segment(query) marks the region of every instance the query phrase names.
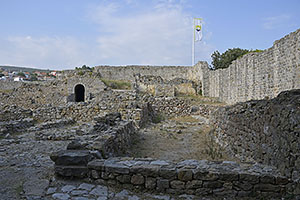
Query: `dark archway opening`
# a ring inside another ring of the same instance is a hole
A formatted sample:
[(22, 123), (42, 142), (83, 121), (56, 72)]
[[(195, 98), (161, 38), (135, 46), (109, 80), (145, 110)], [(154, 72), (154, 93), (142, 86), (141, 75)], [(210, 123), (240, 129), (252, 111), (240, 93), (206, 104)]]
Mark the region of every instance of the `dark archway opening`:
[(79, 84), (75, 86), (75, 102), (84, 102), (85, 96), (85, 89), (83, 85)]

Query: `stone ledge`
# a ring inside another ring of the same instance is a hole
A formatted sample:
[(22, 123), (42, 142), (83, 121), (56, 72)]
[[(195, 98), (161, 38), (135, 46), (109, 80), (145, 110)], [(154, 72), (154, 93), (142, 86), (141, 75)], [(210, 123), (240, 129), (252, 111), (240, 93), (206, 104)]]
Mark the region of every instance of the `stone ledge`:
[(228, 161), (218, 162), (202, 160), (187, 160), (177, 163), (173, 163), (159, 160), (138, 158), (124, 158), (114, 157), (114, 158), (94, 160), (88, 163), (88, 177), (95, 182), (103, 181), (107, 183), (121, 184), (131, 184), (132, 189), (137, 187), (141, 189), (174, 194), (181, 194), (185, 193), (197, 195), (220, 196), (236, 197), (237, 196), (258, 196), (263, 193), (273, 197), (282, 197), (286, 195), (300, 195), (297, 189), (299, 184), (285, 177), (281, 176), (276, 168), (259, 164), (240, 164)]

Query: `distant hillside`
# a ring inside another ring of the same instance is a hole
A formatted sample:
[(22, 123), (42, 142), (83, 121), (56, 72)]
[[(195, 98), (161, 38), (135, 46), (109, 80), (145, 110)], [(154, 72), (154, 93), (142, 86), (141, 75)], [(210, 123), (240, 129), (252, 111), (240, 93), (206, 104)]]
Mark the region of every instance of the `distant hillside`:
[(0, 65), (0, 68), (5, 69), (7, 71), (16, 71), (21, 72), (19, 71), (25, 72), (29, 72), (31, 73), (35, 71), (46, 72), (50, 72), (51, 70), (40, 69), (34, 68), (23, 67), (13, 66), (8, 66)]

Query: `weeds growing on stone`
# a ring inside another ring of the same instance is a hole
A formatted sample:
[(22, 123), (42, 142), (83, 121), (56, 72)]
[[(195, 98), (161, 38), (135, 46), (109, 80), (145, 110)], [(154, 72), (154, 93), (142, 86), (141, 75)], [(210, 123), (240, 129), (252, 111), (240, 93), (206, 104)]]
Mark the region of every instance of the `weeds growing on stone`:
[(114, 89), (126, 90), (130, 90), (131, 88), (131, 82), (129, 81), (114, 80), (110, 80), (101, 78), (101, 80), (106, 86), (111, 88)]

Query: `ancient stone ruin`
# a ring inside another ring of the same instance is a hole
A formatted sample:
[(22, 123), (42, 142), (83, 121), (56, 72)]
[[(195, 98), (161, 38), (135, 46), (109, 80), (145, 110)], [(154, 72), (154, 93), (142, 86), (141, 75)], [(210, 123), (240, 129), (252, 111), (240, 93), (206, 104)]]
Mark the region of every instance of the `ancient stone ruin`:
[[(200, 199), (204, 198), (253, 199), (300, 199), (300, 29), (273, 43), (273, 47), (262, 52), (248, 54), (235, 61), (227, 69), (209, 70), (207, 62), (200, 62), (193, 66), (98, 66), (91, 70), (75, 70), (61, 71), (55, 81), (37, 82), (0, 82), (0, 162), (1, 170), (0, 183), (4, 186), (1, 190), (4, 199), (173, 199)], [(146, 131), (151, 133), (153, 138), (163, 136), (167, 139), (163, 145), (171, 148), (174, 141), (181, 145), (178, 152), (183, 151), (207, 136), (204, 150), (199, 153), (208, 155), (206, 160), (199, 159), (198, 151), (188, 150), (192, 157), (163, 159), (156, 154), (137, 156), (140, 152), (132, 147), (147, 145)], [(66, 184), (61, 180), (76, 181), (75, 185)], [(13, 184), (3, 184), (13, 180)], [(125, 84), (127, 89), (122, 89)]]

